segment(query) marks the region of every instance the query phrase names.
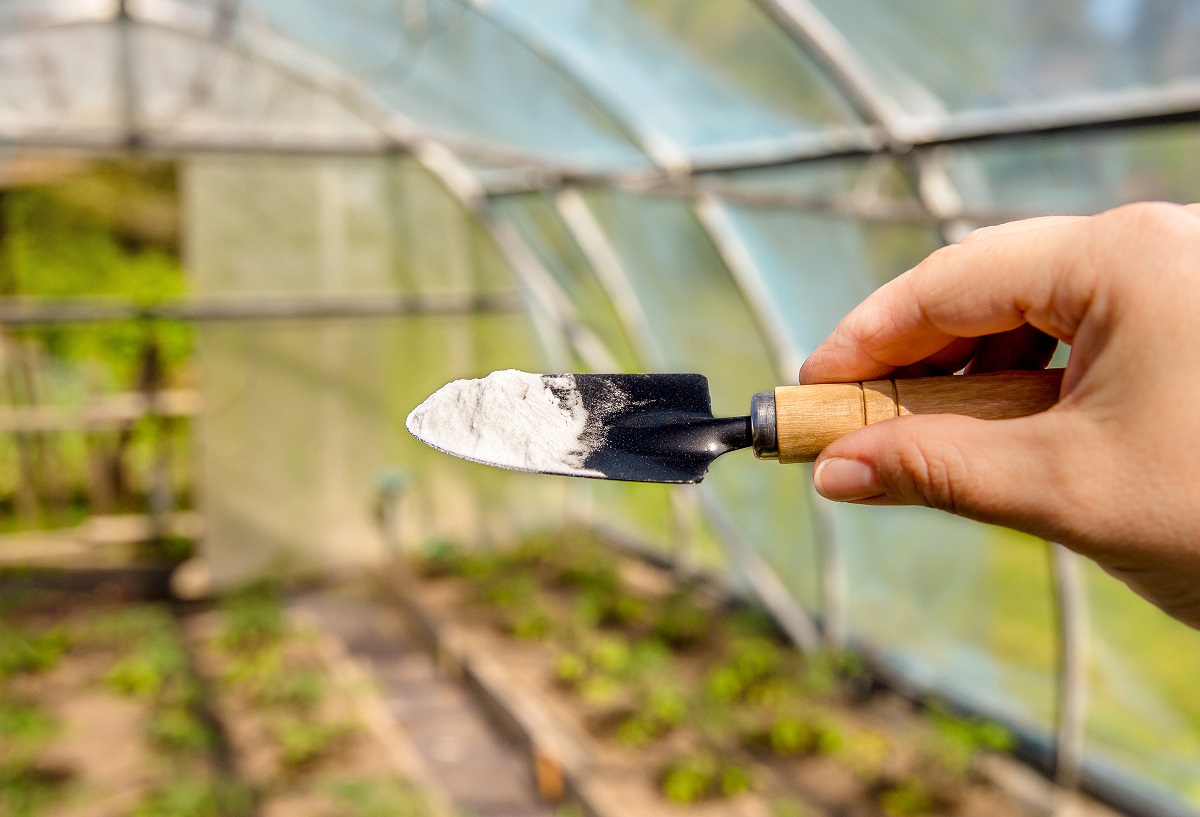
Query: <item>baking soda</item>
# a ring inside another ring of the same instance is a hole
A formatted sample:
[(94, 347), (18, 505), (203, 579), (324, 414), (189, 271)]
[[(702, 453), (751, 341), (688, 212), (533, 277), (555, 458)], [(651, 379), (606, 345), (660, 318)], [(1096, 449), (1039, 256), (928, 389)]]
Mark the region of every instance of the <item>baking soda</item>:
[(603, 474), (583, 467), (589, 455), (604, 443), (603, 424), (598, 417), (589, 418), (573, 375), (541, 375), (512, 370), (496, 371), (484, 378), (457, 380), (438, 390), (409, 414), (405, 425), (409, 432), (431, 447), (469, 460), (523, 471), (598, 476)]

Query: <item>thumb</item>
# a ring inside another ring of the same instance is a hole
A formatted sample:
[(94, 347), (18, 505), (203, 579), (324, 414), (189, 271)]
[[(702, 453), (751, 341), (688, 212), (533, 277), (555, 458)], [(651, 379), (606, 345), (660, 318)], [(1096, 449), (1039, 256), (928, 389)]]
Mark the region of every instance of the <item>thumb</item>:
[(1025, 529), (1057, 529), (1063, 501), (1058, 488), (1065, 484), (1067, 470), (1056, 413), (1052, 411), (1014, 420), (983, 420), (955, 415), (905, 416), (870, 425), (853, 432), (827, 446), (816, 462), (813, 479), (818, 492), (829, 499), (870, 504), (922, 505), (989, 522)]

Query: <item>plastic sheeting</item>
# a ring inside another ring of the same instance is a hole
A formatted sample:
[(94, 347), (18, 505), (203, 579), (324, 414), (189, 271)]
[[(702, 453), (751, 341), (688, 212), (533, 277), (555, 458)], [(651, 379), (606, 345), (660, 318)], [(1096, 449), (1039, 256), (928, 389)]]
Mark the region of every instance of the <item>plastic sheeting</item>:
[[(437, 455), (400, 432), (405, 412), (445, 381), (510, 366), (534, 369), (608, 359), (614, 369), (698, 371), (709, 376), (718, 413), (745, 413), (751, 393), (791, 380), (796, 364), (865, 293), (907, 268), (961, 226), (1047, 212), (1090, 212), (1140, 198), (1200, 198), (1199, 127), (1179, 124), (974, 141), (886, 156), (879, 132), (860, 122), (863, 86), (881, 100), (898, 136), (918, 139), (963, 129), (986, 137), (998, 114), (1020, 130), (1059, 110), (1080, 121), (1167, 114), (1198, 98), (1200, 6), (1187, 0), (1102, 0), (915, 3), (739, 0), (355, 0), (340, 3), (206, 0), (0, 0), (0, 138), (13, 145), (193, 147), (206, 152), (386, 153), (403, 146), (419, 158), (192, 157), (186, 165), (186, 245), (197, 294), (520, 293), (529, 313), (206, 326), (197, 335), (207, 410), (200, 423), (202, 500), (218, 579), (231, 582), (280, 559), (333, 568), (381, 558), (374, 508), (381, 484), (402, 490), (396, 542), (407, 547), (440, 536), (486, 545), (537, 527), (586, 518), (673, 555), (734, 571), (718, 546), (746, 542), (776, 574), (800, 608), (841, 621), (853, 642), (885, 656), (911, 680), (1050, 738), (1055, 727), (1059, 653), (1056, 602), (1046, 544), (925, 511), (833, 507), (812, 497), (806, 468), (757, 462), (745, 451), (720, 459), (701, 488), (592, 484), (503, 473)], [(1097, 572), (1087, 573), (1090, 662), (1086, 739), (1088, 768), (1115, 786), (1178, 808), (1200, 808), (1200, 721), (1190, 692), (1200, 641)], [(792, 10), (823, 13), (830, 31), (798, 14), (800, 32), (779, 24)], [(515, 245), (496, 245), (496, 230), (511, 230)]]
[[(567, 480), (506, 473), (440, 455), (403, 433), (403, 418), (414, 405), (449, 379), (481, 375), (503, 366), (538, 369), (541, 359), (527, 320), (518, 314), (218, 325), (198, 327), (199, 362), (207, 408), (201, 423), (203, 503), (209, 527), (206, 545), (221, 583), (237, 581), (280, 560), (302, 568), (350, 566), (378, 560), (380, 540), (373, 504), (385, 477), (406, 485), (399, 523), (401, 544), (411, 545), (443, 536), (470, 543), (509, 539), (532, 526), (563, 523)], [(424, 289), (479, 292), (494, 288), (499, 261), (472, 221), (411, 162), (391, 160), (278, 160), (215, 158), (191, 163), (186, 178), (191, 269), (198, 293), (323, 294), (412, 292)]]
[(947, 115), (1035, 107), (1049, 102), (1062, 106), (1103, 96), (1154, 89), (1193, 88), (1200, 77), (1200, 57), (1194, 45), (1200, 36), (1200, 8), (1185, 0), (1071, 0), (1049, 4), (1035, 0), (1010, 0), (1001, 3), (961, 2), (954, 0), (899, 4), (881, 0), (847, 3), (836, 0), (816, 0), (816, 5), (852, 44), (870, 70), (873, 78), (912, 121), (934, 125)]

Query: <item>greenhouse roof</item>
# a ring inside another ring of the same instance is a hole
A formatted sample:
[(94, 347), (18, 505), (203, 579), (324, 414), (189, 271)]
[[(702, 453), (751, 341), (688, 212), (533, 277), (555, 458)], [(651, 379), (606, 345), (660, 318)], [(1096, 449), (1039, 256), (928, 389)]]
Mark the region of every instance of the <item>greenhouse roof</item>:
[[(200, 320), (273, 316), (502, 312), (524, 307), (548, 365), (603, 369), (705, 370), (717, 403), (793, 378), (803, 356), (866, 294), (934, 248), (976, 226), (1034, 214), (1094, 212), (1136, 199), (1200, 200), (1200, 3), (1195, 0), (923, 0), (168, 0), (0, 0), (0, 148), (219, 154), (279, 154), (397, 158), (385, 182), (362, 183), (364, 231), (387, 232), (372, 219), (410, 219), (403, 237), (421, 259), (392, 306), (356, 291), (340, 304), (167, 306), (160, 315)], [(815, 640), (815, 622), (869, 645), (884, 645), (910, 681), (960, 692), (968, 703), (1031, 723), (1065, 782), (1081, 775), (1116, 802), (1160, 813), (1200, 808), (1200, 717), (1194, 694), (1136, 665), (1099, 636), (1088, 668), (1082, 668), (1087, 625), (1147, 621), (1062, 550), (1023, 568), (994, 556), (982, 526), (905, 511), (828, 508), (813, 500), (799, 471), (783, 476), (745, 463), (727, 465), (701, 488), (711, 524), (753, 587), (798, 642)], [(1047, 577), (1046, 648), (980, 641), (985, 612), (1033, 609), (1008, 599), (983, 612), (972, 594), (1001, 570)], [(272, 202), (270, 170), (250, 179), (211, 165), (196, 188)], [(462, 253), (421, 233), (433, 217), (451, 223)], [(1125, 719), (1085, 711), (1088, 688)], [(89, 320), (95, 313), (64, 308), (38, 319)], [(482, 270), (463, 272), (454, 265), (473, 252)], [(1199, 649), (1191, 632), (1162, 642)], [(30, 317), (3, 304), (0, 323)], [(481, 235), (505, 270), (476, 249)], [(899, 603), (910, 603), (919, 615), (892, 615)], [(202, 249), (229, 242), (215, 229)], [(1110, 639), (1139, 642), (1126, 628)]]
[(609, 0), (357, 0), (335, 4), (298, 0), (6, 0), (1, 4), (3, 87), (0, 135), (10, 143), (353, 152), (415, 147), (428, 139), (447, 145), (463, 160), (588, 175), (654, 170), (668, 174), (779, 163), (829, 155), (872, 152), (1109, 122), (1173, 119), (1200, 109), (1200, 15), (1192, 4), (1104, 0), (1048, 4), (1025, 0), (996, 3), (847, 3), (830, 0)]

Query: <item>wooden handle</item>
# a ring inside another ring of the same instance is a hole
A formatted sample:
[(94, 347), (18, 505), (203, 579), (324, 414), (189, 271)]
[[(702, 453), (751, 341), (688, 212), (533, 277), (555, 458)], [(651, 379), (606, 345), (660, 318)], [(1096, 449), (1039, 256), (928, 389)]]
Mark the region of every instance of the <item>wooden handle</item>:
[(956, 414), (990, 420), (1022, 417), (1042, 412), (1058, 402), (1063, 369), (1034, 371), (1013, 371), (984, 374), (873, 381), (863, 383), (786, 386), (774, 389), (778, 459), (783, 463), (812, 462), (826, 446), (848, 433), (865, 425), (907, 414)]

